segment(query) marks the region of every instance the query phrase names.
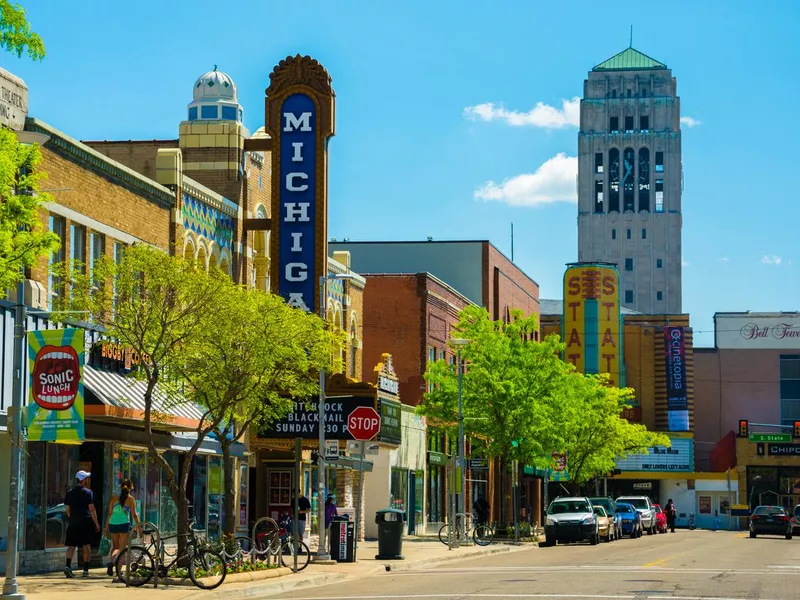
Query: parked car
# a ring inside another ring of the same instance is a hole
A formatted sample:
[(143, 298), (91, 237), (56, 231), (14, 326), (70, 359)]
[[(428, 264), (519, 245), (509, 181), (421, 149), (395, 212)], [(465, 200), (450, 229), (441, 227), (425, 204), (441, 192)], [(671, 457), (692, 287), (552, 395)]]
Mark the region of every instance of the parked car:
[(590, 544), (595, 545), (599, 542), (599, 525), (597, 516), (594, 514), (592, 505), (587, 497), (558, 497), (548, 507), (545, 525), (545, 546), (552, 546), (560, 542), (589, 541)]
[(632, 538), (637, 538), (642, 536), (642, 526), (641, 515), (632, 504), (623, 503), (618, 501), (616, 504), (616, 513), (619, 514), (621, 523), (621, 534), (626, 535)]
[(656, 525), (657, 533), (667, 533), (667, 520), (666, 513), (662, 509), (659, 504), (653, 504), (656, 515)]
[(766, 506), (762, 505), (755, 508), (750, 518), (749, 532), (750, 538), (756, 538), (758, 534), (775, 535), (784, 535), (787, 540), (791, 540), (793, 535), (793, 528), (790, 516), (784, 508), (779, 506)]
[(800, 503), (794, 507), (791, 519), (792, 525), (792, 530), (793, 534), (800, 534)]
[(615, 529), (614, 516), (607, 513), (604, 507), (593, 505), (593, 511), (598, 521), (598, 533), (600, 538), (606, 542), (610, 542), (618, 538), (617, 537)]
[(603, 497), (590, 497), (589, 499), (593, 506), (602, 506), (609, 516), (613, 517), (614, 523), (614, 528), (616, 539), (620, 539), (622, 535), (621, 517), (616, 512), (616, 502), (610, 497), (607, 496)]
[(649, 497), (645, 496), (624, 496), (616, 499), (617, 503), (623, 502), (631, 505), (641, 514), (642, 529), (650, 535), (656, 533), (656, 514), (651, 501)]

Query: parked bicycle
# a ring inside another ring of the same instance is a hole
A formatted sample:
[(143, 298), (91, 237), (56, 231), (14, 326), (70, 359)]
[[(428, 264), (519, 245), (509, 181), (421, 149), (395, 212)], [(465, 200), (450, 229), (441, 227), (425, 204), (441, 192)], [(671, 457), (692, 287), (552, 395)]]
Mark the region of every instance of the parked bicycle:
[[(117, 577), (129, 586), (138, 587), (148, 583), (155, 573), (155, 563), (154, 556), (158, 557), (159, 578), (170, 576), (171, 571), (185, 571), (194, 585), (202, 589), (211, 590), (220, 586), (225, 580), (227, 573), (227, 565), (221, 554), (211, 549), (207, 544), (196, 537), (194, 527), (195, 521), (192, 517), (189, 521), (189, 533), (162, 537), (153, 529), (142, 529), (143, 542), (149, 535), (150, 542), (140, 545), (132, 545), (122, 550), (117, 557), (115, 567)], [(183, 551), (179, 553), (176, 547), (174, 554), (168, 552), (166, 540), (178, 541), (185, 539)], [(173, 558), (169, 563), (166, 558)]]
[(448, 523), (442, 526), (439, 531), (439, 541), (448, 546), (451, 534), (451, 529), (455, 524), (455, 529), (453, 532), (454, 539), (459, 543), (466, 540), (472, 539), (474, 543), (480, 546), (488, 546), (493, 542), (495, 534), (495, 530), (492, 524), (479, 522), (473, 517), (464, 513), (457, 513), (452, 523)]
[(294, 540), (292, 534), (293, 525), (291, 517), (286, 515), (277, 522), (277, 528), (274, 521), (268, 520), (268, 527), (265, 531), (255, 532), (255, 540), (245, 536), (240, 536), (236, 538), (239, 547), (248, 552), (253, 552), (255, 557), (280, 558), (281, 565), (288, 568), (294, 568), (294, 558), (297, 554), (297, 572), (304, 570), (311, 562), (311, 553), (309, 547), (298, 537)]

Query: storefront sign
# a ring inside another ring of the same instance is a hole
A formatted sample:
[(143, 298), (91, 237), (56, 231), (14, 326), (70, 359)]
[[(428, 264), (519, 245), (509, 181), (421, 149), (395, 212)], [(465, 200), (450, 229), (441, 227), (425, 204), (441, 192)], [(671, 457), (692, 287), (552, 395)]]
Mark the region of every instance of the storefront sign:
[(611, 385), (620, 386), (620, 361), (622, 344), (619, 293), (619, 273), (614, 266), (588, 263), (570, 266), (564, 274), (564, 306), (562, 339), (566, 342), (565, 359), (574, 365), (579, 372), (588, 374), (609, 373)]
[(84, 441), (84, 390), (82, 381), (84, 361), (84, 331), (79, 329), (32, 331), (28, 333), (30, 383), (27, 416), (28, 440), (71, 443)]
[(722, 349), (757, 349), (800, 350), (800, 313), (778, 314), (722, 313), (715, 315), (715, 339), (716, 347)]
[[(319, 425), (318, 400), (296, 401), (294, 410), (286, 417), (274, 423), (270, 428), (259, 433), (260, 438), (288, 438), (319, 439)], [(326, 401), (325, 410), (326, 438), (332, 440), (345, 440), (352, 439), (347, 427), (347, 418), (356, 407), (374, 407), (374, 398), (352, 397), (340, 398)]]
[(428, 462), (430, 465), (443, 466), (448, 466), (448, 459), (447, 455), (442, 453), (433, 451), (428, 451)]
[(489, 470), (489, 459), (483, 458), (478, 458), (476, 459), (469, 459), (468, 465), (471, 470)]
[(616, 461), (617, 468), (621, 471), (630, 471), (639, 472), (643, 471), (658, 472), (662, 471), (683, 472), (694, 472), (694, 440), (691, 438), (673, 437), (669, 448), (659, 446), (648, 448), (648, 454), (641, 453), (633, 454)]
[(378, 379), (378, 389), (386, 393), (394, 395), (399, 395), (399, 385), (398, 381), (391, 379), (387, 376), (381, 375)]
[(685, 329), (681, 327), (669, 327), (664, 327), (665, 358), (667, 389), (668, 424), (670, 431), (689, 431), (688, 389), (686, 379), (685, 348)]
[(800, 456), (800, 444), (768, 444), (768, 454), (778, 456)]
[(114, 343), (108, 342), (102, 342), (100, 345), (100, 355), (102, 359), (123, 363), (125, 369), (129, 370), (134, 366), (141, 364), (143, 361), (148, 364), (150, 363), (150, 356), (146, 354), (141, 354), (129, 347)]
[(288, 304), (306, 311), (318, 312), (320, 278), (327, 275), (327, 142), (334, 132), (334, 97), (330, 76), (315, 59), (298, 55), (288, 57), (277, 65), (271, 74), (266, 103), (266, 127), (276, 146), (271, 153), (273, 170), (276, 176), (272, 186), (273, 200), (273, 290), (286, 299)]
[(648, 490), (652, 490), (652, 482), (635, 482), (632, 486), (633, 489), (643, 491)]
[(23, 80), (17, 77), (4, 69), (0, 68), (0, 124), (14, 130), (20, 131), (24, 129), (25, 121), (28, 111), (28, 90)]
[(399, 401), (379, 398), (378, 402), (381, 421), (381, 427), (378, 436), (378, 441), (386, 443), (400, 445), (402, 442), (402, 405)]

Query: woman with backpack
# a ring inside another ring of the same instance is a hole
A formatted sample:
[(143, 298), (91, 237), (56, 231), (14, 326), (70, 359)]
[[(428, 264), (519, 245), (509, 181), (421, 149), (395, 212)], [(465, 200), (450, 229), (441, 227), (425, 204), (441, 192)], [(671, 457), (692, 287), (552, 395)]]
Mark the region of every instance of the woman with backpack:
[(122, 548), (127, 546), (132, 523), (139, 524), (139, 518), (136, 508), (135, 498), (131, 495), (133, 485), (130, 480), (123, 480), (119, 495), (113, 496), (108, 506), (105, 530), (105, 534), (110, 537), (112, 544), (112, 550), (107, 568), (107, 574), (112, 577), (116, 559)]

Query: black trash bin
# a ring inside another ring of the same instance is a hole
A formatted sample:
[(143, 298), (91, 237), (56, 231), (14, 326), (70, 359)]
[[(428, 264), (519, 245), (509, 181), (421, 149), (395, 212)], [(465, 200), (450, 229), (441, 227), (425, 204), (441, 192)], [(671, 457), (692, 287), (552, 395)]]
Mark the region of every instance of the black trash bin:
[(378, 526), (378, 555), (376, 555), (376, 560), (403, 560), (402, 550), (403, 532), (404, 534), (406, 516), (404, 511), (392, 508), (377, 511), (375, 519)]
[(343, 517), (334, 517), (331, 523), (330, 530), (330, 553), (332, 560), (339, 562), (355, 562), (355, 546), (354, 523), (347, 518)]

